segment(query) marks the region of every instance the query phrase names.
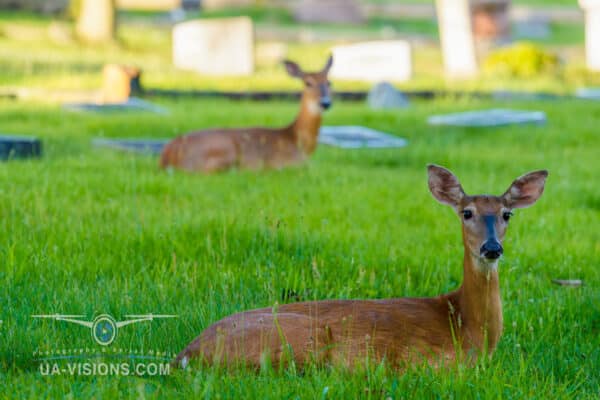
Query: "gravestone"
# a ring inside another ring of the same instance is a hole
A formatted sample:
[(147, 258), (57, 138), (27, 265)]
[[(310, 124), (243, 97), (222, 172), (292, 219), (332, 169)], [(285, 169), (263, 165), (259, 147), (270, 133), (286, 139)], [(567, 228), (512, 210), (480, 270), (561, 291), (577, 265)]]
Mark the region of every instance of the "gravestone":
[(301, 0), (294, 10), (294, 17), (296, 21), (304, 23), (346, 23), (357, 24), (363, 22), (364, 18), (359, 3), (355, 0)]
[(510, 0), (471, 0), (470, 4), (471, 10), (473, 30), (475, 40), (481, 40), (494, 42), (501, 41), (507, 41), (510, 35), (510, 25), (509, 12)]
[(0, 160), (5, 161), (11, 159), (37, 157), (41, 157), (42, 147), (40, 140), (36, 138), (23, 136), (0, 135)]
[(586, 57), (587, 68), (593, 71), (600, 71), (600, 0), (579, 0), (580, 6), (584, 9), (585, 15), (585, 35)]
[(118, 103), (68, 103), (63, 105), (63, 108), (69, 111), (88, 112), (93, 112), (107, 114), (122, 112), (148, 112), (158, 114), (168, 114), (168, 111), (164, 108), (138, 98), (130, 97), (126, 101)]
[(165, 145), (171, 140), (169, 139), (117, 139), (97, 138), (92, 141), (92, 145), (96, 147), (108, 148), (114, 150), (145, 154), (160, 154)]
[[(319, 143), (336, 147), (349, 149), (364, 148), (397, 148), (404, 147), (409, 143), (405, 139), (362, 126), (324, 126), (320, 128)], [(127, 152), (145, 154), (160, 154), (165, 145), (172, 139), (161, 139), (97, 138), (92, 141), (93, 146)]]
[(360, 148), (397, 148), (404, 147), (409, 143), (404, 139), (382, 132), (362, 126), (324, 126), (320, 128), (319, 143), (333, 146), (341, 148), (353, 149)]
[(76, 25), (76, 32), (78, 37), (82, 40), (88, 42), (102, 42), (109, 41), (113, 39), (116, 27), (116, 17), (115, 6), (113, 0), (81, 0), (79, 14)]
[(410, 44), (406, 41), (395, 40), (393, 41), (380, 41), (366, 42), (334, 47), (332, 50), (334, 61), (330, 74), (333, 79), (377, 82), (385, 80), (401, 82), (412, 78), (412, 57)]
[(105, 103), (121, 103), (127, 101), (132, 94), (141, 91), (140, 82), (140, 77), (141, 73), (139, 68), (124, 65), (108, 64), (103, 67), (103, 79), (102, 98)]
[(546, 121), (546, 116), (544, 112), (536, 111), (524, 111), (505, 109), (491, 109), (487, 110), (473, 111), (431, 116), (427, 120), (430, 125), (438, 125), (462, 127), (492, 127), (517, 124), (527, 124), (531, 123), (538, 124), (544, 124)]
[(600, 87), (598, 88), (581, 88), (576, 91), (576, 97), (579, 98), (589, 100), (600, 100)]
[(195, 20), (176, 24), (173, 30), (173, 61), (176, 68), (195, 71), (199, 73), (210, 75), (251, 75), (254, 70), (254, 48), (253, 27), (251, 19), (247, 17), (203, 20)]
[(520, 39), (544, 39), (550, 37), (551, 31), (548, 19), (543, 17), (531, 17), (521, 20), (514, 22), (514, 36)]
[(409, 105), (409, 101), (405, 95), (388, 82), (380, 82), (374, 86), (369, 92), (367, 99), (367, 102), (372, 109), (385, 109), (404, 108)]
[(478, 69), (476, 56), (474, 40), (471, 23), (471, 15), (468, 0), (436, 0), (436, 6), (445, 73), (450, 77), (463, 78), (471, 77), (477, 74)]

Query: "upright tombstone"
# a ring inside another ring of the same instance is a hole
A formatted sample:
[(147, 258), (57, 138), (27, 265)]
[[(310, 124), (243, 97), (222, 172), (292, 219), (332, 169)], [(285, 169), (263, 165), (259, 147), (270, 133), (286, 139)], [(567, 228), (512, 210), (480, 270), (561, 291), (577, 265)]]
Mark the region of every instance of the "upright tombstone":
[(453, 77), (462, 78), (474, 76), (478, 70), (474, 39), (471, 21), (471, 12), (468, 0), (436, 0), (436, 5), (445, 72), (448, 76)]
[(397, 40), (385, 41), (363, 42), (349, 45), (337, 46), (332, 49), (334, 61), (330, 74), (333, 79), (376, 82), (385, 81), (403, 82), (412, 78), (412, 61), (411, 46), (407, 41)]
[(78, 37), (82, 40), (88, 42), (103, 42), (113, 40), (116, 27), (116, 21), (115, 0), (81, 0), (80, 7), (80, 12), (76, 24), (76, 32)]
[(108, 64), (103, 67), (103, 80), (102, 97), (103, 103), (122, 103), (127, 101), (133, 93), (141, 91), (140, 82), (140, 77), (141, 73), (139, 68), (124, 65)]
[(579, 0), (579, 4), (585, 10), (585, 30), (586, 52), (586, 62), (589, 69), (593, 71), (600, 71), (600, 0)]
[(360, 23), (364, 21), (364, 17), (359, 4), (356, 0), (301, 0), (294, 10), (294, 16), (297, 21), (305, 23)]
[(246, 16), (233, 18), (202, 20), (195, 20), (177, 24), (173, 29), (173, 61), (176, 68), (195, 71), (199, 73), (210, 75), (251, 75), (254, 70), (254, 38), (252, 20)]
[(408, 106), (409, 102), (406, 96), (389, 82), (380, 82), (371, 88), (368, 94), (367, 102), (371, 109), (381, 110), (386, 109), (404, 108)]

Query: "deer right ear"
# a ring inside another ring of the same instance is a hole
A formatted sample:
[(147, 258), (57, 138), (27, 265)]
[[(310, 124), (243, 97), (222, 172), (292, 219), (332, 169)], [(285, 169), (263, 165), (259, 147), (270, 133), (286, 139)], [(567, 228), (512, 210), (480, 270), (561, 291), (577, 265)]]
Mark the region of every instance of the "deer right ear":
[(457, 177), (452, 174), (449, 170), (439, 166), (430, 164), (428, 167), (428, 184), (431, 192), (436, 199), (440, 202), (451, 206), (457, 208), (465, 194), (461, 185)]
[(294, 62), (285, 59), (284, 63), (287, 71), (289, 75), (293, 77), (300, 78), (304, 75), (300, 67)]
[(509, 188), (502, 196), (510, 208), (524, 208), (533, 205), (543, 193), (546, 179), (549, 173), (545, 170), (531, 172), (516, 179)]

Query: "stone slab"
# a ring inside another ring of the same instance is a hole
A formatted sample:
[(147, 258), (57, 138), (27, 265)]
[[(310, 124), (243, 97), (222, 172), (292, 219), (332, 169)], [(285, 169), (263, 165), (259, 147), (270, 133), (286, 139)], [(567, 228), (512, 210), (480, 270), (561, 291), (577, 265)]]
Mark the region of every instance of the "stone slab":
[(404, 108), (409, 106), (409, 100), (404, 94), (388, 82), (380, 82), (372, 87), (368, 94), (367, 101), (371, 109), (381, 110), (384, 109), (389, 109)]
[(579, 98), (589, 100), (600, 100), (600, 87), (596, 88), (581, 88), (576, 91), (576, 97)]
[(97, 138), (92, 141), (93, 146), (128, 152), (147, 154), (160, 154), (163, 148), (171, 139), (117, 139)]
[(194, 20), (177, 24), (173, 29), (173, 63), (178, 69), (194, 71), (202, 74), (224, 76), (240, 76), (253, 74), (254, 68), (254, 40), (253, 25), (251, 19), (247, 17), (237, 17), (233, 18)]
[(399, 148), (404, 147), (409, 143), (405, 139), (386, 133), (362, 126), (323, 126), (320, 131), (319, 139), (319, 143), (347, 149), (364, 148)]
[(0, 160), (5, 161), (11, 159), (15, 159), (36, 157), (40, 157), (42, 153), (42, 145), (39, 139), (32, 137), (24, 136), (6, 135), (0, 134)]
[[(372, 129), (360, 126), (325, 126), (321, 128), (319, 139), (319, 143), (347, 149), (366, 148), (396, 148), (405, 147), (408, 143), (405, 139)], [(159, 154), (170, 139), (144, 139), (122, 138), (108, 139), (110, 138), (96, 138), (91, 143), (96, 147), (107, 148), (120, 151), (144, 154)]]
[(168, 110), (164, 108), (138, 98), (132, 97), (127, 100), (127, 101), (119, 103), (68, 103), (63, 105), (63, 108), (70, 111), (87, 112), (105, 113), (109, 114), (121, 112), (147, 112), (159, 114), (168, 114)]
[(488, 110), (473, 111), (431, 116), (427, 120), (430, 125), (439, 125), (463, 127), (492, 127), (519, 124), (544, 124), (547, 119), (545, 113), (540, 111), (524, 111), (505, 109), (490, 109)]
[(331, 79), (377, 82), (384, 81), (391, 81), (400, 82), (409, 80), (412, 76), (412, 53), (410, 43), (402, 40), (391, 40), (389, 41), (379, 41), (365, 42), (341, 46), (337, 46), (332, 49), (333, 57), (335, 61), (330, 72)]
[(516, 21), (513, 25), (513, 34), (516, 38), (523, 39), (545, 39), (551, 36), (551, 30), (550, 25), (548, 20), (539, 18), (531, 18), (526, 20)]

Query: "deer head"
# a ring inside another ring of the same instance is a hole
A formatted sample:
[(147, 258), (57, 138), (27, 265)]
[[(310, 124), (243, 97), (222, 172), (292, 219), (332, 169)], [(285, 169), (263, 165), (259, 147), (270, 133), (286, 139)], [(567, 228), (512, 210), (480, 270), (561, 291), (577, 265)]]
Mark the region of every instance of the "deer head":
[(449, 205), (456, 211), (462, 222), (463, 241), (466, 249), (480, 267), (496, 268), (498, 260), (503, 253), (502, 242), (514, 208), (524, 208), (533, 205), (543, 192), (546, 179), (549, 173), (545, 170), (534, 171), (517, 178), (506, 191), (505, 193), (499, 196), (485, 195), (466, 195), (458, 179), (448, 170), (442, 167), (429, 164), (428, 169), (430, 191), (439, 202)]
[(332, 105), (330, 85), (328, 78), (328, 74), (333, 62), (333, 57), (330, 56), (324, 68), (318, 72), (305, 72), (294, 62), (288, 60), (284, 61), (285, 66), (289, 75), (300, 79), (304, 82), (305, 88), (305, 93), (318, 100), (318, 103), (322, 110), (326, 110)]

